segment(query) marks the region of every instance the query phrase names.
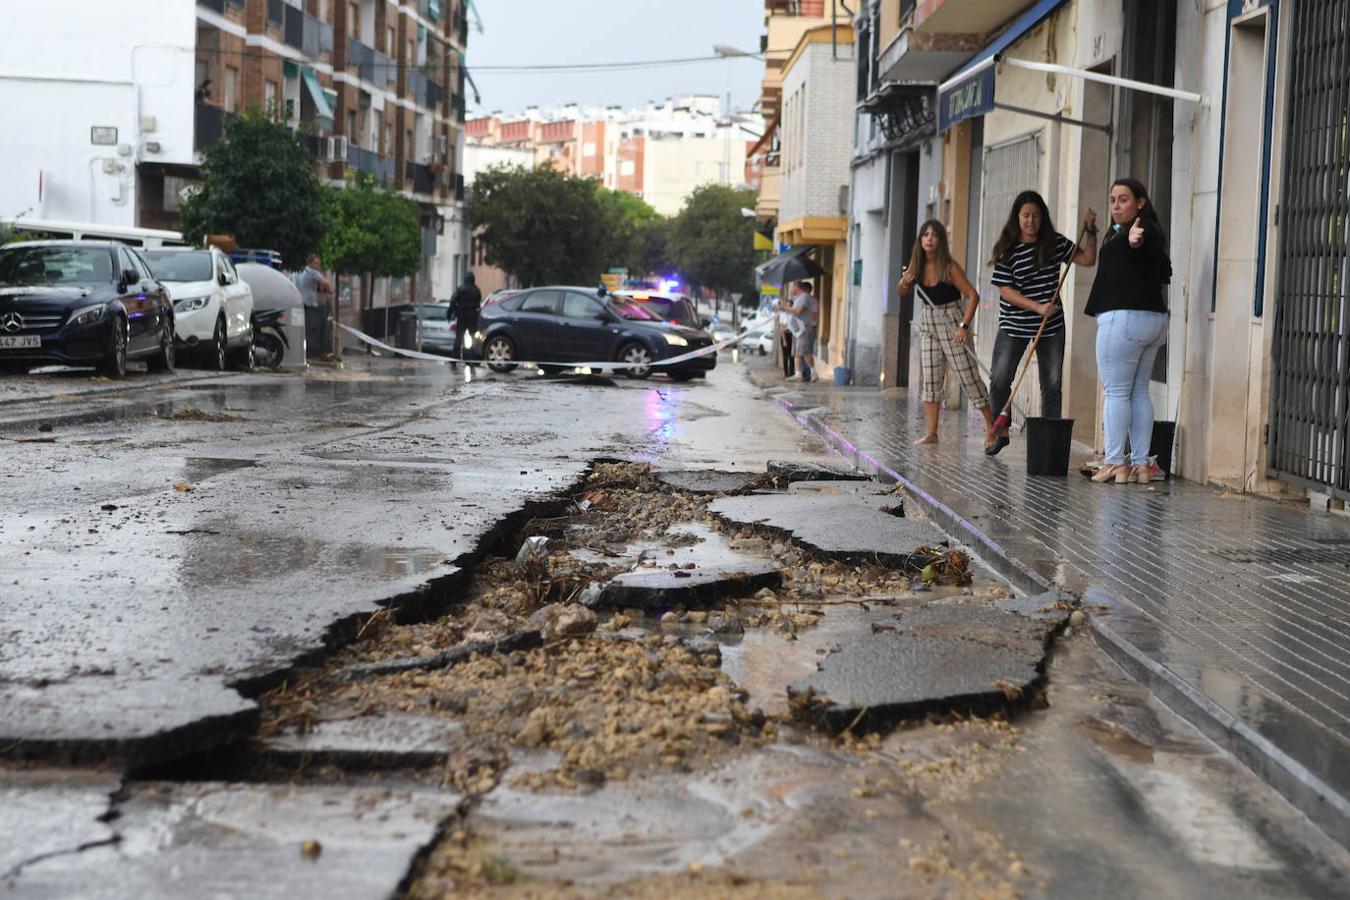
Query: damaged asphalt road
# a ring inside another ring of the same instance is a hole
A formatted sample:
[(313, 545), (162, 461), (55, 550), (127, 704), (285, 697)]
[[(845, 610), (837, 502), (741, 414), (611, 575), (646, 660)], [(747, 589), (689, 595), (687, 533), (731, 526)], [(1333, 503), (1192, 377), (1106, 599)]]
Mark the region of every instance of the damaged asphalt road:
[(0, 475), (0, 590), (7, 601), (0, 672), (0, 888), (22, 897), (332, 896), (343, 897), (1075, 896), (1106, 891), (1142, 896), (1329, 895), (1345, 889), (1345, 858), (1241, 769), (1127, 680), (1071, 627), (1064, 596), (1018, 597), (928, 522), (911, 497), (843, 474), (728, 365), (702, 385), (452, 375), (443, 368), (356, 360), (347, 371), (208, 379), (141, 390), (0, 401), (0, 441), (13, 465)]

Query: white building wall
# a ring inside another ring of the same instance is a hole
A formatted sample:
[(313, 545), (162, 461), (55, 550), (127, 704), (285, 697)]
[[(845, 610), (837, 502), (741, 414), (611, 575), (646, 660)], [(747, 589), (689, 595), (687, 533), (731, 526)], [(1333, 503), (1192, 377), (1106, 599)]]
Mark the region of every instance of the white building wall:
[[(6, 126), (0, 130), (0, 218), (26, 216), (126, 226), (136, 225), (136, 165), (141, 162), (193, 164), (193, 107), (196, 4), (186, 0), (157, 5), (153, 15), (144, 15), (138, 4), (100, 0), (45, 0), (39, 3), (6, 3), (4, 28), (0, 30), (0, 109), (5, 111)], [(96, 126), (116, 127), (117, 146), (92, 145), (90, 128)]]
[(782, 140), (784, 158), (782, 199), (780, 203), (779, 220), (785, 223), (804, 216), (840, 216), (848, 211), (840, 208), (840, 189), (850, 182), (849, 162), (853, 154), (855, 73), (852, 44), (839, 43), (835, 60), (829, 43), (812, 43), (783, 77), (784, 113)]
[(743, 187), (746, 144), (728, 129), (725, 138), (708, 138), (648, 139), (645, 143), (643, 166), (643, 199), (661, 215), (672, 216), (679, 213), (688, 197), (697, 187), (707, 184), (723, 184), (733, 187)]

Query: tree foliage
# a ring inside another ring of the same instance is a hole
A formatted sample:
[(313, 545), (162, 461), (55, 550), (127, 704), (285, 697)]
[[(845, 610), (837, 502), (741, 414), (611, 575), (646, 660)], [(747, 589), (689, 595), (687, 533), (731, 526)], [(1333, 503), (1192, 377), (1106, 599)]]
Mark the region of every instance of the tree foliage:
[(232, 234), (240, 246), (279, 250), (287, 267), (297, 268), (318, 248), (325, 231), (325, 190), (315, 171), (315, 161), (304, 136), (256, 111), (247, 114), (226, 116), (222, 140), (203, 151), (201, 189), (182, 205), (182, 228), (187, 241), (198, 244), (206, 234)]
[(706, 287), (726, 292), (753, 293), (755, 257), (753, 246), (755, 219), (741, 215), (741, 208), (754, 208), (756, 200), (755, 192), (711, 184), (696, 188), (672, 223), (670, 241), (672, 255), (686, 277)]
[(632, 249), (625, 244), (624, 209), (616, 198), (601, 196), (594, 183), (547, 167), (526, 168), (515, 166), (491, 168), (476, 177), (468, 202), (468, 218), (484, 248), (487, 263), (501, 268), (526, 286), (552, 283), (591, 284), (610, 266), (623, 265), (622, 255)]
[(344, 189), (330, 190), (326, 198), (326, 218), (330, 226), (323, 238), (319, 252), (324, 264), (340, 274), (393, 277), (405, 277), (416, 273), (421, 265), (421, 233), (417, 203), (400, 196), (375, 187), (373, 178), (366, 174)]

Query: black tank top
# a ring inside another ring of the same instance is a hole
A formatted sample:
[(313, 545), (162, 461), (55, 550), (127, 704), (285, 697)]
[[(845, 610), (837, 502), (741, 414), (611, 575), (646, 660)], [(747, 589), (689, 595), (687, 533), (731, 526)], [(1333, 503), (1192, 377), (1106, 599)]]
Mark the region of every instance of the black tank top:
[(920, 287), (932, 305), (941, 307), (953, 303), (960, 299), (960, 293), (954, 285), (948, 282), (940, 282), (932, 286), (922, 285)]

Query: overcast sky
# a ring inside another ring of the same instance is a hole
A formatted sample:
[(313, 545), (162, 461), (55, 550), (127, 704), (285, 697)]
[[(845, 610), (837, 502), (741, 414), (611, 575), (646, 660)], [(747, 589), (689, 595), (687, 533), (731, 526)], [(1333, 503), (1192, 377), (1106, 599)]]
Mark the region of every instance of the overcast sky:
[(511, 73), (490, 71), (486, 66), (622, 62), (712, 55), (712, 44), (719, 43), (757, 52), (763, 27), (763, 0), (570, 0), (474, 0), (484, 33), (477, 32), (471, 12), (467, 61), (482, 100), (480, 111), (519, 112), (531, 105), (550, 107), (564, 104), (637, 106), (675, 94), (732, 94), (734, 109), (748, 109), (757, 97), (764, 64), (756, 60), (742, 59), (603, 73)]

